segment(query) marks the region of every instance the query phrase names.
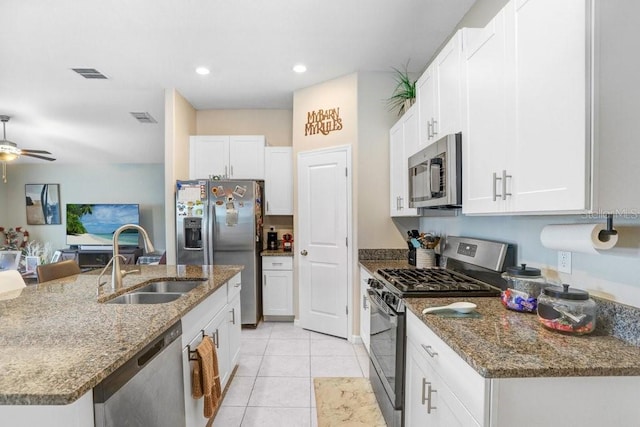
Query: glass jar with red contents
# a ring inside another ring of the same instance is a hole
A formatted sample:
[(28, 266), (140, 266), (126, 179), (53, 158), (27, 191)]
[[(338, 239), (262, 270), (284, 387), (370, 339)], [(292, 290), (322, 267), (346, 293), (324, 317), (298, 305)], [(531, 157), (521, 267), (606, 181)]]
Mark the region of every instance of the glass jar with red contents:
[(544, 288), (538, 299), (538, 319), (541, 324), (548, 329), (574, 335), (581, 335), (590, 333), (595, 329), (596, 323), (596, 316), (597, 306), (594, 300), (589, 297), (589, 293), (583, 290), (573, 288), (569, 289), (568, 283), (561, 286), (549, 286)]

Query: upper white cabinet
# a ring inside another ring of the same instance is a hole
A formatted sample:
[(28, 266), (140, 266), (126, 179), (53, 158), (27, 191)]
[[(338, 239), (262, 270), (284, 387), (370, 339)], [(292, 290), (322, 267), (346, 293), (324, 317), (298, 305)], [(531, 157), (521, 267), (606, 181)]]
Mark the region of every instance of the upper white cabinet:
[(247, 136), (191, 136), (190, 141), (190, 179), (208, 178), (212, 174), (228, 179), (264, 179), (265, 137), (257, 135), (249, 135)]
[(591, 48), (588, 37), (586, 1), (581, 0), (511, 0), (484, 29), (464, 29), (464, 66), (463, 93), (464, 97), (463, 130), (463, 213), (469, 214), (583, 211), (589, 207), (588, 191), (590, 171), (588, 167), (590, 143), (587, 131), (589, 126), (588, 77), (588, 53)]
[(418, 139), (418, 110), (415, 103), (390, 130), (390, 214), (392, 217), (407, 216), (417, 216), (418, 212), (416, 208), (409, 208), (408, 179), (408, 157), (417, 151)]
[(444, 47), (424, 73), (418, 80), (416, 84), (417, 100), (419, 111), (419, 141), (417, 149), (421, 149), (445, 135), (459, 132), (461, 128), (461, 72), (462, 36), (459, 30)]
[(267, 147), (265, 150), (265, 215), (293, 215), (293, 164), (292, 147)]

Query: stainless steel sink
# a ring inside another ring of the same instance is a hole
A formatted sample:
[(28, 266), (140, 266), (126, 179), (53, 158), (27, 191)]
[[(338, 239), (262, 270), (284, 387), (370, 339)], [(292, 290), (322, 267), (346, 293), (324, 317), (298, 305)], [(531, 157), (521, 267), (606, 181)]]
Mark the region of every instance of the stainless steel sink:
[(184, 293), (150, 293), (137, 292), (133, 293), (124, 294), (105, 302), (109, 304), (158, 304), (171, 302), (176, 300), (181, 297)]
[(181, 281), (161, 281), (153, 282), (131, 292), (134, 293), (145, 292), (160, 293), (186, 293), (194, 289), (202, 284), (205, 280), (189, 280), (187, 281), (183, 280)]

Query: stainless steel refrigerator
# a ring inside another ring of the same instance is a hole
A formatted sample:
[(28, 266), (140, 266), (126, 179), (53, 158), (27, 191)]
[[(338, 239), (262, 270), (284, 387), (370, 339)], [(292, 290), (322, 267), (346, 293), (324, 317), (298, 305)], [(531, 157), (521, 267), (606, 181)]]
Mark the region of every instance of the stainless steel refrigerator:
[(243, 325), (257, 325), (262, 315), (261, 270), (260, 252), (262, 248), (263, 207), (262, 203), (263, 181), (240, 180), (220, 181), (203, 179), (176, 182), (176, 251), (178, 264), (213, 265), (243, 265), (241, 297), (241, 321)]

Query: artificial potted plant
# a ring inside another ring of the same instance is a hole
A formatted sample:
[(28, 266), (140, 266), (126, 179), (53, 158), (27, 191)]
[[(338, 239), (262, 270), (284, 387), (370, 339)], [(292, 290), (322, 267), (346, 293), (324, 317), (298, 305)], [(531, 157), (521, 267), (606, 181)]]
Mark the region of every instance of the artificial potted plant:
[(406, 64), (403, 70), (393, 67), (392, 68), (395, 73), (394, 78), (396, 82), (396, 86), (391, 97), (387, 99), (387, 104), (390, 110), (398, 110), (398, 115), (404, 114), (411, 106), (415, 102), (416, 94), (416, 90), (415, 86), (416, 82), (409, 77)]

